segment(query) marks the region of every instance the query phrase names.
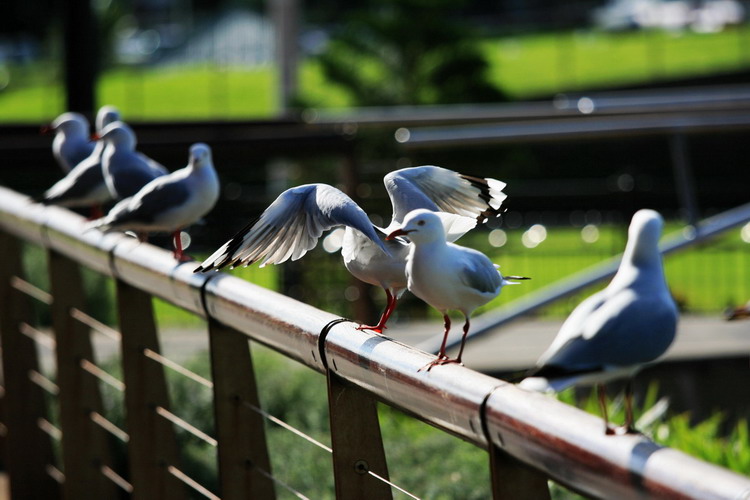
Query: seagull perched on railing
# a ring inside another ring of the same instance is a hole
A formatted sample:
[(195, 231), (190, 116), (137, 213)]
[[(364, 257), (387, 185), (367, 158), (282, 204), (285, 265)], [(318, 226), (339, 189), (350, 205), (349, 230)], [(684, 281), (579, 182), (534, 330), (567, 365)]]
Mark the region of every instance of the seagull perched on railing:
[[(451, 363), (460, 364), (465, 342), (470, 326), (470, 317), (474, 310), (498, 296), (503, 286), (516, 283), (508, 279), (524, 280), (528, 277), (503, 277), (499, 271), (499, 267), (481, 252), (454, 244), (447, 241), (443, 225), (437, 214), (428, 210), (419, 209), (411, 212), (406, 216), (400, 228), (393, 231), (387, 236), (388, 241), (400, 236), (408, 238), (410, 242), (405, 271), (408, 281), (408, 289), (415, 295), (442, 313), (445, 327), (443, 342), (436, 359), (427, 365), (428, 372), (433, 366)], [(444, 353), (451, 324), (448, 310), (459, 310), (465, 317), (462, 340), (458, 356), (453, 360)]]
[(82, 114), (75, 112), (67, 112), (60, 115), (48, 125), (41, 128), (43, 134), (55, 133), (52, 146), (52, 152), (58, 164), (65, 173), (69, 172), (78, 164), (90, 156), (94, 149), (94, 144), (91, 140), (88, 121)]
[[(97, 218), (103, 216), (100, 205), (113, 199), (104, 181), (102, 162), (102, 156), (105, 146), (104, 142), (97, 141), (91, 154), (85, 159), (79, 163), (64, 177), (47, 190), (39, 200), (44, 204), (68, 207), (92, 207), (92, 218)], [(103, 106), (97, 113), (95, 128), (97, 134), (101, 134), (106, 126), (120, 119), (119, 111), (112, 106)]]
[(189, 260), (183, 253), (180, 231), (187, 226), (197, 221), (213, 208), (219, 198), (219, 181), (212, 162), (211, 151), (208, 145), (201, 143), (191, 145), (188, 165), (168, 175), (158, 177), (147, 184), (133, 196), (118, 203), (106, 217), (91, 222), (88, 228), (97, 228), (104, 231), (119, 230), (130, 230), (138, 232), (171, 232), (173, 236), (175, 258), (180, 261)]
[(731, 307), (727, 308), (724, 312), (724, 318), (728, 321), (744, 319), (750, 318), (750, 301), (749, 301), (743, 305)]
[(678, 309), (669, 291), (664, 274), (662, 260), (658, 245), (663, 225), (663, 218), (656, 211), (644, 209), (634, 214), (629, 228), (627, 245), (618, 272), (606, 288), (583, 301), (568, 317), (550, 346), (542, 355), (530, 376), (519, 383), (521, 387), (532, 390), (557, 392), (573, 385), (598, 384), (599, 398), (607, 434), (615, 433), (608, 425), (604, 383), (617, 378), (628, 378), (626, 389), (626, 422), (624, 428), (627, 432), (633, 431), (632, 400), (632, 386), (629, 379), (646, 364), (655, 360), (665, 352), (674, 340), (678, 318)]
[(134, 195), (149, 182), (158, 177), (169, 173), (162, 165), (140, 152), (136, 151), (137, 143), (135, 133), (128, 125), (120, 121), (115, 121), (105, 127), (97, 139), (105, 143), (105, 147), (102, 155), (102, 164), (105, 183), (113, 199), (121, 200)]
[(345, 266), (350, 273), (362, 281), (383, 288), (387, 298), (387, 304), (376, 326), (360, 325), (359, 329), (368, 329), (381, 333), (407, 286), (405, 269), (408, 244), (399, 239), (384, 242), (383, 238), (402, 222), (405, 215), (416, 208), (445, 212), (440, 217), (447, 228), (448, 239), (455, 240), (477, 224), (496, 214), (506, 196), (502, 191), (506, 184), (495, 179), (471, 177), (438, 166), (421, 166), (397, 170), (386, 175), (384, 183), (393, 207), (392, 221), (386, 229), (374, 226), (365, 213), (352, 199), (338, 189), (325, 184), (309, 184), (287, 189), (266, 209), (257, 221), (248, 225), (203, 262), (196, 272), (261, 262), (261, 266), (268, 264), (280, 264), (289, 259), (297, 260), (314, 247), (323, 232), (337, 226), (346, 226), (341, 250)]

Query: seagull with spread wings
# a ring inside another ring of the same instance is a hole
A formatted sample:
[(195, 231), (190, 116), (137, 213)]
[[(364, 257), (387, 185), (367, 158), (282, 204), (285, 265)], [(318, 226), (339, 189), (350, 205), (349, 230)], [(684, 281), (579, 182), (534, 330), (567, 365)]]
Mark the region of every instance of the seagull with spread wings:
[(453, 241), (481, 222), (497, 214), (506, 195), (502, 192), (506, 184), (496, 179), (467, 176), (438, 166), (421, 166), (397, 170), (386, 175), (384, 183), (393, 207), (392, 221), (386, 229), (374, 225), (363, 210), (348, 196), (334, 187), (324, 184), (309, 184), (287, 189), (265, 210), (257, 221), (248, 225), (227, 242), (197, 268), (196, 272), (251, 264), (258, 261), (262, 265), (283, 263), (289, 259), (296, 260), (315, 247), (322, 233), (337, 226), (345, 226), (345, 232), (341, 250), (345, 266), (350, 273), (360, 280), (385, 289), (387, 304), (377, 324), (373, 326), (362, 325), (358, 328), (382, 332), (400, 297), (407, 288), (405, 269), (408, 243), (399, 238), (385, 242), (384, 237), (400, 225), (407, 213), (418, 208), (439, 212), (449, 240)]

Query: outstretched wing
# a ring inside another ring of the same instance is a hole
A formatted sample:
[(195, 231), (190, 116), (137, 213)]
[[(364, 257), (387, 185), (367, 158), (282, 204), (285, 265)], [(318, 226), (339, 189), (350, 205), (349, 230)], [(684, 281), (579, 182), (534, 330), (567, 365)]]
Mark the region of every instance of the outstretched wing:
[(496, 213), (507, 196), (502, 191), (506, 184), (496, 179), (471, 177), (438, 166), (422, 166), (402, 169), (387, 174), (383, 180), (393, 206), (393, 224), (400, 224), (405, 216), (413, 210), (421, 208), (467, 216), (482, 221)]
[(350, 198), (340, 190), (324, 184), (308, 184), (286, 190), (266, 209), (257, 221), (248, 225), (220, 248), (197, 268), (196, 272), (222, 268), (227, 266), (248, 265), (261, 260), (261, 265), (282, 263), (289, 259), (297, 260), (314, 247), (324, 231), (336, 226), (349, 226), (359, 230), (388, 253), (383, 243), (376, 233), (365, 212)]

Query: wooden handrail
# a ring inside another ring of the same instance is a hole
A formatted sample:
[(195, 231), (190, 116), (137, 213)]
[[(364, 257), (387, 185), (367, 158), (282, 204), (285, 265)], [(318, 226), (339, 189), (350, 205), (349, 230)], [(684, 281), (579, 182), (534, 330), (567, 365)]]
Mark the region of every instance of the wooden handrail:
[[(675, 450), (659, 446), (643, 436), (604, 436), (601, 420), (578, 409), (458, 365), (447, 365), (430, 371), (418, 370), (433, 358), (426, 353), (383, 336), (355, 329), (353, 323), (345, 321), (334, 324), (336, 316), (222, 273), (193, 274), (196, 263), (177, 264), (168, 252), (121, 235), (104, 235), (96, 231), (84, 231), (84, 219), (64, 209), (37, 206), (25, 196), (0, 187), (0, 232), (46, 246), (49, 250), (113, 278), (130, 289), (159, 297), (209, 320), (209, 325), (225, 325), (329, 376), (329, 392), (342, 393), (352, 386), (366, 395), (403, 410), (421, 420), (489, 451), (490, 457), (507, 456), (514, 466), (553, 480), (590, 496), (741, 499), (750, 497), (750, 478), (696, 459)], [(357, 491), (353, 481), (342, 487), (337, 481), (337, 492)], [(492, 459), (493, 470), (509, 466), (505, 460)], [(493, 477), (515, 478), (506, 471), (492, 470)], [(496, 498), (501, 498), (506, 485), (493, 485)], [(387, 472), (373, 471), (387, 479)], [(338, 442), (333, 440), (334, 458)]]

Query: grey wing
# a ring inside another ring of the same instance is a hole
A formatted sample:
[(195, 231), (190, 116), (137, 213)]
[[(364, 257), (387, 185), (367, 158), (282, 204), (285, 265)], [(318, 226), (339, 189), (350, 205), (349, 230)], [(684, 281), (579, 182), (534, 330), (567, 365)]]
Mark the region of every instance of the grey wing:
[(147, 170), (149, 170), (151, 175), (155, 178), (168, 173), (168, 170), (162, 165), (156, 161), (140, 152), (136, 152), (145, 165)]
[(86, 162), (79, 165), (75, 168), (65, 177), (55, 184), (45, 192), (43, 202), (46, 204), (56, 204), (89, 196), (91, 192), (104, 184), (104, 180), (100, 158), (94, 158), (90, 157)]
[(202, 263), (196, 271), (203, 271), (222, 268), (226, 266), (248, 265), (261, 260), (261, 265), (282, 263), (289, 259), (297, 260), (314, 247), (323, 232), (336, 226), (345, 225), (359, 230), (388, 253), (364, 211), (346, 195), (337, 189), (324, 184), (310, 184), (287, 189), (267, 208), (256, 222), (249, 224)]
[(71, 169), (80, 163), (88, 158), (93, 152), (95, 147), (95, 143), (91, 141), (85, 140), (77, 144), (76, 143), (76, 147), (72, 148), (66, 158), (71, 168)]
[(545, 365), (561, 351), (566, 345), (582, 335), (585, 327), (589, 318), (605, 301), (606, 295), (603, 289), (582, 301), (572, 312), (566, 319), (550, 345), (541, 356), (537, 363), (538, 366)]
[(672, 342), (676, 331), (677, 317), (674, 307), (654, 297), (637, 295), (629, 291), (624, 291), (606, 301), (590, 315), (580, 335), (572, 338), (548, 360), (549, 364), (576, 370), (597, 369), (607, 365), (627, 366), (651, 361), (663, 354)]
[(461, 281), (472, 288), (482, 293), (495, 293), (502, 284), (502, 277), (493, 263), (484, 254), (468, 249), (463, 250), (471, 250), (466, 252), (460, 257), (466, 261), (461, 271)]
[(127, 206), (127, 209), (116, 212), (108, 224), (113, 227), (135, 223), (149, 224), (155, 222), (160, 213), (178, 206), (190, 199), (190, 189), (186, 182), (160, 182), (156, 181), (145, 186), (133, 199)]
[(136, 195), (145, 185), (164, 174), (166, 170), (162, 172), (151, 168), (141, 155), (132, 155), (127, 158), (128, 165), (119, 167), (116, 172), (112, 174), (112, 179), (118, 198), (122, 199), (128, 197)]
[(495, 179), (485, 179), (463, 175), (451, 170), (435, 166), (422, 166), (402, 169), (387, 174), (383, 180), (393, 206), (393, 221), (401, 223), (405, 215), (411, 211), (420, 208), (457, 214), (483, 220), (499, 208), (506, 196), (502, 191), (506, 184)]

